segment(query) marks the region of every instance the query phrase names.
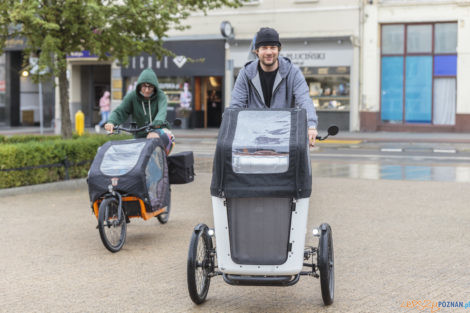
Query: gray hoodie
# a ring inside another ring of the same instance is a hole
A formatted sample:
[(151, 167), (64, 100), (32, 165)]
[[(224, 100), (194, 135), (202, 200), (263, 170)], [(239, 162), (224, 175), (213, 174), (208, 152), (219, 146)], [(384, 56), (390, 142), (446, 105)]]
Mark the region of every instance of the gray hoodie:
[[(307, 112), (308, 122), (308, 126), (317, 126), (318, 121), (315, 109), (312, 100), (309, 95), (309, 90), (306, 81), (299, 68), (291, 63), (290, 59), (283, 57), (278, 57), (279, 69), (276, 76), (273, 87), (273, 93), (270, 108), (288, 108), (293, 107), (304, 108)], [(258, 71), (258, 65), (259, 59), (249, 62), (242, 68), (235, 83), (231, 98), (230, 107), (239, 108), (268, 108), (265, 104), (260, 78)]]

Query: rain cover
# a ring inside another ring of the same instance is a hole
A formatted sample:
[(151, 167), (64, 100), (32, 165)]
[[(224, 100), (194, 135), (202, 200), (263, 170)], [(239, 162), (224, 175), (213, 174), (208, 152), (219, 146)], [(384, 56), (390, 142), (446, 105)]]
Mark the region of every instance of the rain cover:
[(87, 179), (91, 203), (92, 203), (108, 192), (108, 186), (112, 185), (113, 189), (129, 196), (135, 196), (143, 200), (146, 206), (147, 211), (151, 212), (168, 205), (168, 196), (169, 184), (167, 163), (163, 145), (160, 139), (138, 139), (136, 140), (112, 141), (106, 143), (99, 148), (91, 167)]
[(251, 174), (258, 174), (283, 173), (288, 170), (289, 160), (289, 144), (291, 125), (291, 121), (290, 112), (280, 111), (269, 112), (266, 116), (266, 111), (244, 111), (239, 113), (238, 122), (235, 133), (232, 148), (232, 165), (234, 173)]
[(307, 126), (307, 118), (305, 109), (227, 109), (224, 113), (222, 124), (219, 133), (213, 167), (213, 174), (210, 193), (214, 196), (231, 198), (256, 197), (291, 197), (300, 198), (309, 197), (311, 192), (311, 174), (308, 145)]

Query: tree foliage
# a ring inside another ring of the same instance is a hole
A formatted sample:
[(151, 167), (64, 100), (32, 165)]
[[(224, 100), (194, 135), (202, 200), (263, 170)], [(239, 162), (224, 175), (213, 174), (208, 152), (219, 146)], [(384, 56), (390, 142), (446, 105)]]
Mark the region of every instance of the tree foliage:
[[(116, 59), (126, 64), (129, 56), (137, 55), (143, 52), (154, 54), (158, 57), (172, 53), (162, 48), (163, 40), (170, 29), (185, 29), (181, 22), (193, 11), (205, 11), (224, 6), (235, 7), (241, 4), (240, 0), (103, 0), (0, 0), (0, 51), (4, 48), (5, 41), (9, 38), (24, 37), (27, 43), (26, 56), (39, 53), (39, 69), (49, 68), (49, 74), (59, 78), (59, 82), (62, 124), (62, 136), (68, 138), (72, 135), (71, 128), (68, 95), (68, 85), (66, 73), (66, 57), (73, 52), (87, 50), (96, 55), (103, 60), (112, 60)], [(37, 77), (34, 79), (45, 79), (48, 77)]]

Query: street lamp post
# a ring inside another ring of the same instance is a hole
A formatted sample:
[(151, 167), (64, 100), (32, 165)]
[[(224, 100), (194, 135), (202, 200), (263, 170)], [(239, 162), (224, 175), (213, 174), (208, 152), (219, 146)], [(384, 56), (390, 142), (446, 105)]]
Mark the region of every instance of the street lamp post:
[(228, 107), (230, 103), (232, 86), (233, 74), (233, 59), (230, 58), (230, 46), (229, 41), (234, 39), (234, 30), (231, 24), (227, 21), (222, 21), (220, 28), (222, 36), (226, 39), (225, 46), (225, 84), (224, 82), (225, 88), (224, 96), (225, 107)]

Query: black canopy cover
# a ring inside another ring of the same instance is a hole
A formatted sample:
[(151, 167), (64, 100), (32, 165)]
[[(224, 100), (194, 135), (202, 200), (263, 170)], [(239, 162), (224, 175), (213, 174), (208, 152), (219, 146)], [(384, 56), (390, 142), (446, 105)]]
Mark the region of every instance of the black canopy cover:
[(225, 110), (221, 127), (219, 131), (213, 166), (213, 173), (211, 185), (211, 196), (234, 198), (261, 197), (277, 197), (281, 198), (292, 197), (297, 199), (309, 197), (311, 193), (312, 178), (308, 142), (307, 114), (305, 110), (296, 108), (288, 109), (238, 109), (230, 108)]
[(151, 212), (168, 205), (168, 197), (169, 183), (167, 162), (164, 147), (160, 139), (131, 139), (133, 140), (111, 141), (107, 142), (99, 148), (90, 168), (87, 180), (91, 204), (108, 192), (108, 186), (113, 184), (113, 189), (129, 196), (135, 196), (143, 200), (146, 206), (146, 211)]

